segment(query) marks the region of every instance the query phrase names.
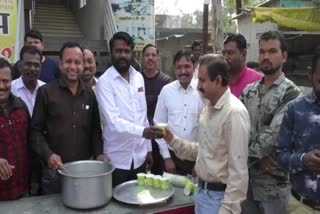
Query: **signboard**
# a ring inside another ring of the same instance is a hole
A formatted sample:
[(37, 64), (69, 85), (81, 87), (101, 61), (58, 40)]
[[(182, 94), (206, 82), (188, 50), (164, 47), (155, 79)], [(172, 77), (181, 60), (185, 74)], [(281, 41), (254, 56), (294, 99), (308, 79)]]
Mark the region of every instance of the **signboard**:
[(135, 51), (141, 51), (145, 45), (150, 43), (155, 44), (155, 27), (154, 4), (154, 0), (111, 0), (111, 5), (116, 25), (118, 31), (123, 31), (129, 33), (133, 38), (135, 42)]
[(10, 60), (11, 63), (12, 61), (13, 63), (16, 38), (17, 18), (17, 0), (1, 0), (0, 3), (0, 54), (4, 56)]

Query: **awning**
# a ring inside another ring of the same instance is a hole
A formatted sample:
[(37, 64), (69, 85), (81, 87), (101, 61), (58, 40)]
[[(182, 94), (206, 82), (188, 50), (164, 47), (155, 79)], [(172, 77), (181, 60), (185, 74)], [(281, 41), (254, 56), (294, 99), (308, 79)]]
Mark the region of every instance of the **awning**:
[(275, 23), (279, 25), (279, 27), (291, 28), (296, 30), (305, 31), (320, 31), (320, 8), (313, 7), (303, 8), (273, 8), (261, 7), (257, 7), (253, 9), (252, 16), (254, 22), (260, 22), (270, 21)]

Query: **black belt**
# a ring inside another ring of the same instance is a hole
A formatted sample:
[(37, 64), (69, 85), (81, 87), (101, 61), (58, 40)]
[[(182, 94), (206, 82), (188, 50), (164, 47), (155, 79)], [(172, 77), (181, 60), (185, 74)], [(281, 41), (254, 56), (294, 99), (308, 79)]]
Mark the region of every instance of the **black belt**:
[(294, 197), (296, 199), (301, 202), (305, 205), (315, 210), (316, 210), (320, 211), (320, 201), (309, 200), (304, 198), (292, 189), (291, 192), (291, 193)]
[(226, 184), (224, 184), (220, 182), (206, 182), (204, 181), (199, 178), (198, 183), (199, 187), (203, 189), (206, 189), (216, 191), (225, 191), (226, 187)]

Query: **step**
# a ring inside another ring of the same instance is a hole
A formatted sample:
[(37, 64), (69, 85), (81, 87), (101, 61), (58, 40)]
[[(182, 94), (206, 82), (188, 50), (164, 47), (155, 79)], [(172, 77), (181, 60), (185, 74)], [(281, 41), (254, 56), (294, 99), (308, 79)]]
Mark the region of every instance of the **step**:
[(51, 24), (54, 25), (58, 25), (58, 26), (66, 24), (64, 25), (76, 25), (78, 26), (77, 22), (74, 20), (59, 20), (43, 19), (39, 19), (35, 18), (34, 20), (34, 24), (45, 25)]
[(70, 17), (74, 17), (74, 15), (70, 12), (61, 12), (47, 11), (49, 12), (43, 11), (36, 11), (35, 15), (38, 16), (49, 16), (47, 15), (51, 16), (55, 15), (56, 16), (61, 16)]
[(61, 33), (59, 32), (66, 33), (71, 33), (78, 34), (82, 34), (81, 31), (77, 30), (67, 30), (69, 29), (65, 30), (59, 30), (59, 31), (52, 29), (53, 30), (45, 28), (41, 30), (43, 31), (41, 32), (52, 33)]
[(64, 33), (52, 33), (42, 32), (42, 34), (44, 38), (49, 37), (56, 37), (71, 38), (83, 38), (85, 37), (81, 34), (74, 34), (70, 33), (72, 34)]
[(69, 25), (60, 25), (62, 26), (53, 25), (49, 24), (51, 25), (39, 25), (35, 23), (33, 26), (34, 28), (39, 29), (45, 29), (60, 30), (78, 30), (79, 32), (80, 28), (77, 26), (73, 25), (67, 26)]
[(40, 19), (40, 20), (44, 19), (47, 20), (45, 19), (60, 20), (75, 20), (75, 17), (73, 16), (56, 16), (52, 14), (52, 15), (50, 14), (46, 14), (48, 15), (35, 15), (35, 19)]
[(47, 8), (55, 9), (62, 9), (66, 10), (65, 6), (64, 5), (56, 4), (49, 5), (41, 4), (37, 4), (36, 7), (36, 9), (49, 9)]

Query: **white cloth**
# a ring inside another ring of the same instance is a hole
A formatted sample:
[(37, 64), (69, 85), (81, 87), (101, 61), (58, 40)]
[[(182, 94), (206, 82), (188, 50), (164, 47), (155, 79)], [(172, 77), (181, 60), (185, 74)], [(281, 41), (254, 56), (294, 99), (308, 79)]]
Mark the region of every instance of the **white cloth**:
[(112, 163), (115, 168), (129, 170), (133, 161), (135, 169), (142, 165), (146, 159), (147, 152), (152, 150), (151, 141), (142, 137), (144, 128), (149, 126), (147, 118), (147, 108), (145, 95), (144, 80), (141, 74), (132, 67), (129, 70), (129, 82), (123, 78), (113, 66), (112, 66), (100, 77), (95, 89), (101, 116), (101, 120), (103, 127), (103, 131), (104, 153), (110, 158)]
[[(175, 136), (184, 139), (194, 142), (198, 140), (198, 130), (199, 116), (203, 109), (204, 105), (201, 99), (197, 90), (197, 81), (193, 79), (187, 89), (183, 88), (178, 80), (175, 81), (163, 87), (160, 93), (157, 104), (154, 117), (154, 124), (161, 123), (166, 123)], [(169, 158), (170, 154), (167, 145), (162, 138), (156, 140), (159, 146), (160, 153), (164, 159)]]
[(30, 114), (31, 117), (32, 115), (34, 106), (37, 93), (39, 87), (45, 84), (46, 83), (40, 80), (37, 80), (37, 82), (35, 90), (34, 90), (32, 94), (26, 87), (23, 82), (22, 77), (20, 77), (17, 79), (12, 81), (11, 84), (11, 92), (16, 96), (21, 98), (25, 103), (26, 104)]
[(93, 77), (94, 79), (94, 84), (92, 86), (92, 90), (95, 92), (96, 85), (98, 81), (99, 80), (95, 77)]

